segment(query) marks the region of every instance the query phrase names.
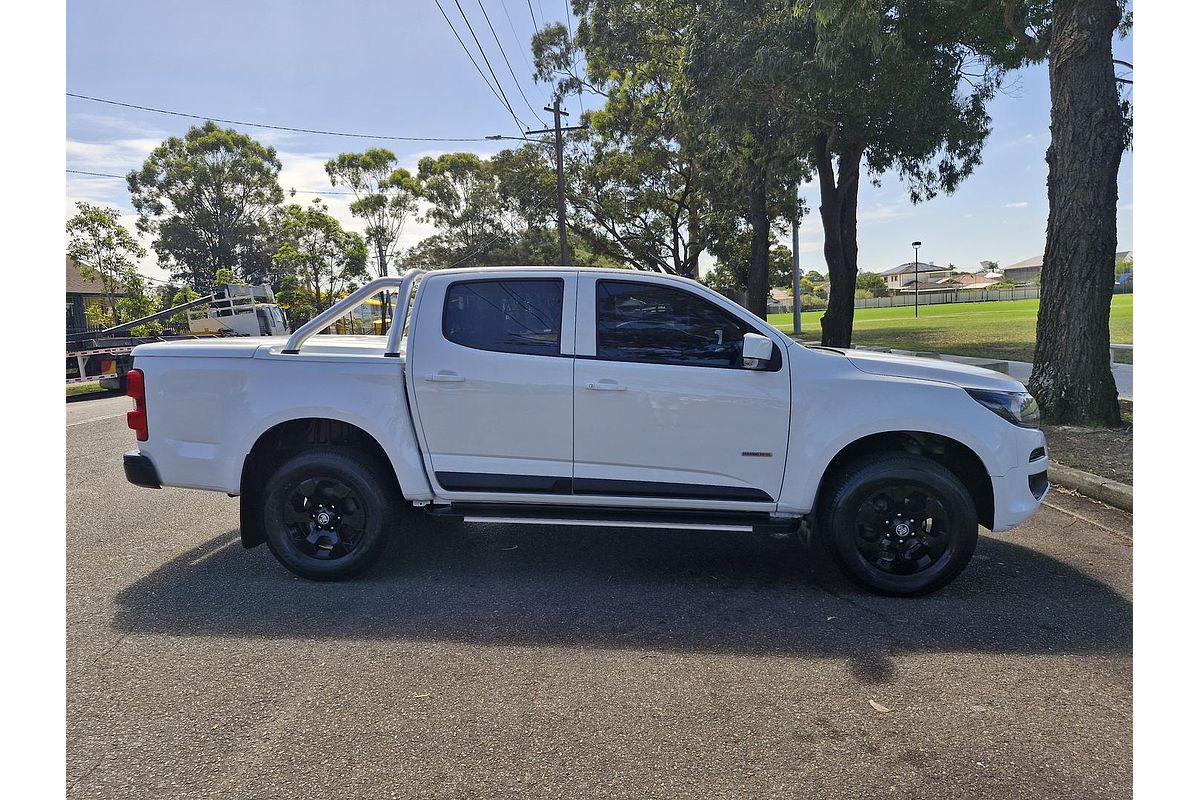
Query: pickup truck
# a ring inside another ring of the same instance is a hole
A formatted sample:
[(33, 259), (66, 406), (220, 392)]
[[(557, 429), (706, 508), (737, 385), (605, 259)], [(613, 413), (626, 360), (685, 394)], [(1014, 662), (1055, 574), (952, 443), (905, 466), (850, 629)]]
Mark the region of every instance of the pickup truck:
[[(470, 522), (799, 533), (822, 542), (849, 577), (872, 592), (910, 596), (943, 587), (964, 569), (975, 550), (979, 525), (1001, 533), (1031, 516), (1048, 490), (1046, 446), (1036, 404), (1019, 383), (997, 372), (934, 360), (801, 345), (715, 291), (688, 279), (637, 271), (578, 268), (508, 267), (409, 272), (372, 281), (287, 337), (168, 342), (137, 346), (127, 388), (137, 407), (127, 415), (139, 447), (123, 457), (126, 476), (134, 485), (215, 490), (240, 497), (240, 536), (246, 548), (265, 542), (284, 567), (310, 580), (341, 580), (368, 568), (417, 513)], [(397, 293), (395, 321), (385, 336), (314, 335), (385, 289)]]

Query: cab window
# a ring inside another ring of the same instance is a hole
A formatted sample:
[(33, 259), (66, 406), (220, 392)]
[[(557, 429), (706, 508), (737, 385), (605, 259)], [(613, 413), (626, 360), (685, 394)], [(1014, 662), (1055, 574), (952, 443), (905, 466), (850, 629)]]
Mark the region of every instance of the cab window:
[(742, 338), (750, 329), (746, 324), (715, 304), (687, 291), (650, 283), (602, 280), (597, 282), (597, 359), (680, 365), (731, 368), (741, 367)]

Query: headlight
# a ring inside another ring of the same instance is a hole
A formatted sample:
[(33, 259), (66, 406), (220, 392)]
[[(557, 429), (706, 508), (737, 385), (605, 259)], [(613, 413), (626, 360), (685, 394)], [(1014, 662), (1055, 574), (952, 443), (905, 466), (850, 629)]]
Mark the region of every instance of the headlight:
[(1040, 412), (1033, 396), (1026, 392), (1010, 392), (976, 389), (966, 389), (967, 393), (982, 405), (1008, 421), (1023, 427), (1036, 428), (1040, 426)]

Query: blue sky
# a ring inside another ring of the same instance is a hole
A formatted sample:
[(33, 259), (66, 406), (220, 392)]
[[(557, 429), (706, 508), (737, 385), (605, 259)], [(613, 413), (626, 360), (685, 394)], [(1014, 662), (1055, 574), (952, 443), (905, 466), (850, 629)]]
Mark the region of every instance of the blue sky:
[[(95, 3), (73, 0), (67, 4), (67, 91), (181, 112), (306, 128), (421, 137), (481, 137), (491, 134), (517, 135), (518, 125), (487, 87), (454, 37), (433, 0), (322, 2), (311, 0), (216, 0), (187, 4), (134, 0)], [(1008, 264), (1042, 252), (1047, 210), (1044, 153), (1050, 137), (1047, 67), (1040, 65), (1012, 74), (1007, 90), (989, 105), (994, 127), (980, 166), (955, 194), (913, 206), (900, 180), (886, 174), (879, 189), (864, 183), (860, 200), (860, 267), (879, 272), (911, 258), (911, 240), (923, 240), (922, 259), (973, 270), (984, 258)], [(194, 121), (67, 98), (67, 168), (121, 174), (136, 167), (165, 136), (182, 134)], [(280, 152), (284, 189), (329, 190), (323, 162), (337, 153), (383, 144), (411, 169), (422, 156), (456, 149), (493, 154), (502, 143), (381, 142), (242, 128)], [(527, 45), (535, 24), (566, 18), (565, 0), (483, 0), (495, 30), (530, 103), (539, 111), (549, 97), (548, 87), (533, 83)], [(123, 182), (67, 174), (67, 215), (79, 199), (120, 207), (132, 229), (133, 214)], [(514, 86), (476, 0), (460, 0), (519, 117), (540, 128)], [(1131, 153), (1125, 153), (1119, 177), (1118, 249), (1132, 249)], [(802, 227), (802, 261), (823, 273), (820, 228), (814, 215)], [(346, 227), (360, 229), (342, 196), (323, 196)], [(410, 246), (433, 231), (428, 225), (410, 221), (400, 244)], [(469, 46), (475, 47), (453, 0), (441, 2)], [(1116, 57), (1131, 60), (1131, 39), (1115, 43)], [(161, 278), (151, 256), (141, 267), (144, 274)], [(817, 206), (815, 186), (804, 189), (810, 206)]]

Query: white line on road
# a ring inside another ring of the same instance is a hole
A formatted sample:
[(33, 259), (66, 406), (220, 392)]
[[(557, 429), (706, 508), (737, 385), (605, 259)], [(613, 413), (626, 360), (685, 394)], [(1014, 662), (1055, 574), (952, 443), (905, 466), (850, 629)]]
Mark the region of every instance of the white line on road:
[(88, 423), (126, 416), (125, 412), (120, 413), (90, 418), (74, 422), (67, 423), (66, 427), (71, 427)]

